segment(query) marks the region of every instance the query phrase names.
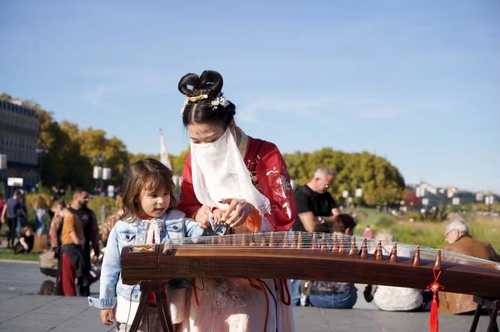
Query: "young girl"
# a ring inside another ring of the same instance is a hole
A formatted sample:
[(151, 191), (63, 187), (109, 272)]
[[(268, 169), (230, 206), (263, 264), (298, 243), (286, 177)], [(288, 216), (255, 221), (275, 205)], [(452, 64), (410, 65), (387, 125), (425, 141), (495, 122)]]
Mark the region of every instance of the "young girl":
[[(140, 295), (140, 289), (139, 285), (132, 286), (123, 284), (120, 276), (121, 264), (120, 254), (123, 247), (133, 245), (162, 243), (171, 238), (178, 238), (187, 236), (194, 237), (203, 235), (204, 230), (193, 220), (185, 218), (185, 214), (172, 208), (177, 204), (172, 194), (174, 186), (173, 181), (173, 175), (170, 169), (155, 159), (145, 159), (137, 162), (132, 165), (126, 181), (123, 199), (123, 215), (110, 232), (102, 266), (100, 281), (100, 294), (99, 299), (89, 298), (90, 305), (101, 309), (100, 316), (103, 325), (110, 325), (116, 320), (117, 331), (128, 331), (137, 312)], [(143, 319), (139, 327), (139, 331), (161, 331), (161, 326), (157, 309), (150, 300), (147, 319)], [(183, 304), (175, 305), (172, 301), (170, 305), (173, 324), (179, 323), (178, 319), (183, 316)], [(174, 290), (168, 289), (170, 299)], [(182, 293), (178, 298), (184, 298)]]

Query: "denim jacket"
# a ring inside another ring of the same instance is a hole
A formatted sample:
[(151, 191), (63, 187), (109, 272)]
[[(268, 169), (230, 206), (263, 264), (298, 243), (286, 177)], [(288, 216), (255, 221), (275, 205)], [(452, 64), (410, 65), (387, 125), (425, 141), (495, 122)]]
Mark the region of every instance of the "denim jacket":
[[(112, 229), (110, 233), (105, 251), (101, 272), (100, 281), (100, 292), (99, 299), (88, 297), (90, 306), (102, 309), (116, 307), (117, 299), (117, 295), (129, 301), (139, 302), (140, 297), (139, 285), (126, 285), (122, 283), (121, 274), (121, 263), (120, 254), (123, 247), (133, 245), (144, 244), (146, 240), (146, 221), (137, 218), (135, 221), (118, 221)], [(183, 212), (176, 210), (169, 210), (162, 217), (153, 219), (160, 229), (160, 244), (169, 239), (184, 237), (198, 237), (203, 235), (204, 231), (196, 221), (185, 217)]]

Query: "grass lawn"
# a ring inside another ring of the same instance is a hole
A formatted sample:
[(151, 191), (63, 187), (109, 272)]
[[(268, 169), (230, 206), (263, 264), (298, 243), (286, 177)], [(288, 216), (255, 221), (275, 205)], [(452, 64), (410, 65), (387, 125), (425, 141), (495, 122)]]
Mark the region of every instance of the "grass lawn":
[(27, 254), (15, 254), (9, 249), (1, 249), (0, 252), (0, 259), (10, 260), (33, 261), (38, 261), (40, 253), (41, 252), (33, 253), (34, 252)]

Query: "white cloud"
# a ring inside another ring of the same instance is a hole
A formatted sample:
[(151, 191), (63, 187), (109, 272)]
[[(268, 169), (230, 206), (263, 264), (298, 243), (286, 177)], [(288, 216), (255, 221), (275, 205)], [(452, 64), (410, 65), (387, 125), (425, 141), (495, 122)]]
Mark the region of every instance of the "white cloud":
[(270, 98), (258, 100), (250, 104), (240, 107), (238, 111), (238, 116), (242, 121), (249, 122), (262, 122), (266, 121), (264, 115), (272, 113), (285, 113), (291, 116), (296, 115), (309, 117), (323, 114), (327, 116), (333, 111), (341, 109), (362, 120), (385, 119), (392, 119), (405, 117), (413, 115), (413, 111), (398, 107), (398, 105), (390, 105), (377, 101), (349, 98), (334, 97), (324, 98), (290, 98), (285, 96), (280, 98)]
[(118, 92), (124, 92), (138, 94), (163, 93), (167, 93), (171, 92), (172, 80), (175, 81), (175, 87), (176, 85), (178, 77), (174, 80), (172, 75), (154, 68), (140, 67), (117, 66), (115, 67), (94, 68), (85, 72), (84, 76), (104, 81), (113, 86), (113, 89)]

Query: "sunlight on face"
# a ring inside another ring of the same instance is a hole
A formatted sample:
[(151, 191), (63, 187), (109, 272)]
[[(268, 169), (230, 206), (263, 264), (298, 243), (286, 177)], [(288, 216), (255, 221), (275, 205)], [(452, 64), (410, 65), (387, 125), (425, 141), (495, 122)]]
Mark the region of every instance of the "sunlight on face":
[(187, 127), (187, 130), (190, 136), (191, 141), (195, 144), (206, 143), (211, 143), (216, 141), (224, 134), (225, 130), (224, 128), (217, 125), (211, 124), (192, 124)]
[(324, 178), (318, 178), (318, 191), (319, 193), (323, 193), (327, 191), (329, 187), (333, 186), (334, 178), (332, 175), (328, 175)]
[(169, 208), (171, 197), (169, 192), (163, 188), (155, 190), (142, 189), (139, 197), (140, 207), (141, 213), (146, 215), (150, 217), (157, 218), (162, 216), (167, 210)]
[(449, 230), (444, 234), (445, 236), (445, 242), (448, 244), (452, 244), (458, 240), (460, 233), (458, 230)]

